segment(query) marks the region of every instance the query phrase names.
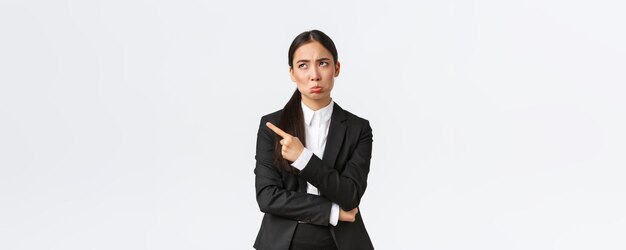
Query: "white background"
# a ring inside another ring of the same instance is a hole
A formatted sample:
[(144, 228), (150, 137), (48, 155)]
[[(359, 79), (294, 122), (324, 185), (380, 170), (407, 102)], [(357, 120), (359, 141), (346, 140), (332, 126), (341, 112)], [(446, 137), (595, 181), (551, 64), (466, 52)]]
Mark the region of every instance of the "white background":
[(493, 249), (626, 249), (626, 59), (625, 4), (621, 1), (407, 1), (403, 2), (325, 1), (109, 1), (46, 1), (0, 0), (0, 249), (251, 249), (262, 219), (255, 198), (253, 169), (256, 137), (260, 116), (281, 109), (295, 88), (288, 75), (287, 50), (293, 38), (302, 31), (317, 28), (327, 33), (337, 44), (342, 70), (331, 96), (344, 108), (371, 121), (375, 140), (368, 188), (359, 208), (376, 249)]

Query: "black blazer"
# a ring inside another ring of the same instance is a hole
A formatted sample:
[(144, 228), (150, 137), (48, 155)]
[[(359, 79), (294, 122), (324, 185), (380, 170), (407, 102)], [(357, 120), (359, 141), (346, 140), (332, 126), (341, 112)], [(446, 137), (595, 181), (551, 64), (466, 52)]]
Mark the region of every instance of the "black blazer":
[[(278, 124), (281, 110), (262, 116), (257, 136), (255, 177), (256, 197), (260, 210), (265, 213), (254, 245), (255, 249), (288, 249), (299, 220), (318, 225), (328, 226), (332, 201), (336, 203), (346, 212), (358, 206), (366, 189), (372, 148), (372, 131), (368, 121), (344, 110), (335, 102), (322, 161), (318, 156), (313, 155), (306, 166), (296, 175), (279, 170), (273, 165), (275, 133), (266, 126), (267, 121)], [(329, 228), (339, 250), (357, 249), (361, 250), (374, 249), (361, 217), (363, 211), (359, 210), (353, 223), (339, 221), (337, 225)], [(307, 181), (316, 186), (322, 195), (313, 195), (306, 192)]]

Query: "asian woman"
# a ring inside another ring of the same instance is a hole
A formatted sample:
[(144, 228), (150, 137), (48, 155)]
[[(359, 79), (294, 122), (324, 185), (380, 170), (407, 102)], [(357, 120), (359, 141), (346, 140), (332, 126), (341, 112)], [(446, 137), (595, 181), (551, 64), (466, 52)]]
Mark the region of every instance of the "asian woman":
[(372, 130), (368, 121), (341, 108), (331, 96), (335, 78), (340, 74), (340, 67), (337, 50), (332, 39), (318, 29), (300, 33), (292, 42), (288, 52), (289, 75), (297, 87), (291, 98), (281, 110), (265, 115), (261, 119), (257, 136), (256, 152), (255, 183), (257, 203), (264, 216), (254, 245), (256, 249), (337, 249), (341, 250), (358, 249), (374, 249), (358, 208), (366, 189), (372, 149)]

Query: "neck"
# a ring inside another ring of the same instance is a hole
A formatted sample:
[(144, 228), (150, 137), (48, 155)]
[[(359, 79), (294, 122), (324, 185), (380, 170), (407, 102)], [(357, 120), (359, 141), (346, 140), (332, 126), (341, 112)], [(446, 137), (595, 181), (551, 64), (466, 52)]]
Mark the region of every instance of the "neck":
[(331, 97), (326, 98), (318, 100), (313, 100), (306, 98), (303, 97), (302, 100), (303, 103), (312, 110), (315, 111), (316, 111), (330, 104), (331, 100)]

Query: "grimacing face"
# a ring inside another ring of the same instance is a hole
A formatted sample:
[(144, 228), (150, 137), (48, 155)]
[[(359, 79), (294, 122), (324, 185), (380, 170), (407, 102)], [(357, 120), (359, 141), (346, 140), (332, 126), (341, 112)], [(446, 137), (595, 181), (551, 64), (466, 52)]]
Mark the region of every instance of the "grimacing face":
[(305, 103), (323, 102), (330, 101), (330, 94), (334, 84), (334, 78), (338, 76), (340, 71), (340, 66), (339, 61), (335, 64), (331, 53), (319, 42), (314, 41), (301, 46), (295, 51), (293, 59), (293, 66), (289, 68), (291, 80), (296, 83), (298, 89), (302, 95), (302, 98)]

